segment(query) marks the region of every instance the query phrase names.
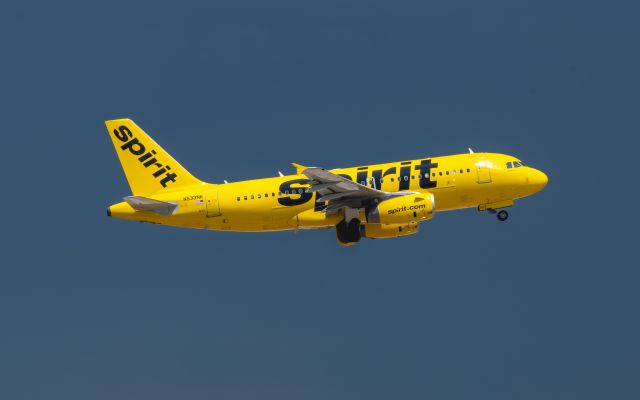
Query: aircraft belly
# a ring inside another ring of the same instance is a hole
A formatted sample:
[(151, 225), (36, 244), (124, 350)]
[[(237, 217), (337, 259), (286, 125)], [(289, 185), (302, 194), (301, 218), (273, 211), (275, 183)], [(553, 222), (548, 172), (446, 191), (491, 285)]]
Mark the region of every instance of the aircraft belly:
[(216, 230), (239, 231), (273, 231), (293, 229), (297, 228), (296, 210), (292, 207), (283, 207), (271, 209), (261, 209), (239, 207), (225, 209), (222, 215), (214, 218), (207, 218), (206, 223), (206, 229)]
[(446, 188), (431, 190), (435, 197), (436, 211), (444, 211), (474, 207), (481, 203), (483, 200), (473, 193), (468, 191), (458, 190), (451, 188)]
[(323, 228), (332, 227), (339, 223), (343, 217), (341, 213), (334, 214), (328, 215), (326, 213), (319, 211), (314, 211), (314, 209), (309, 209), (302, 212), (297, 215), (298, 224), (299, 228), (306, 229)]

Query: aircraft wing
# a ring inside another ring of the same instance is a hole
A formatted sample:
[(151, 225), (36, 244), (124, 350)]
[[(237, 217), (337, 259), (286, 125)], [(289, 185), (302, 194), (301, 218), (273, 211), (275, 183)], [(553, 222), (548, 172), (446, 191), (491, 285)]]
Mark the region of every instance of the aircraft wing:
[(302, 173), (310, 179), (310, 191), (317, 192), (317, 202), (327, 204), (323, 211), (329, 213), (333, 213), (345, 208), (353, 208), (358, 209), (391, 198), (410, 194), (414, 194), (417, 192), (387, 192), (354, 182), (349, 179), (321, 168), (310, 167), (303, 170)]

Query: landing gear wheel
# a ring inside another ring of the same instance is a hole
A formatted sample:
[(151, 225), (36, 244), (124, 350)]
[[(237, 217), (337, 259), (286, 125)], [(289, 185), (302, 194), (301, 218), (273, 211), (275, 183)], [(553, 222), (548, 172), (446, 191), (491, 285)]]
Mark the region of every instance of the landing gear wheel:
[(360, 229), (360, 219), (355, 218), (347, 223), (344, 219), (336, 225), (336, 230), (337, 238), (340, 243), (344, 245), (351, 245), (356, 243), (360, 240), (361, 236)]
[(509, 215), (507, 211), (505, 210), (499, 210), (501, 211), (497, 212), (497, 219), (500, 221), (505, 221), (508, 219)]

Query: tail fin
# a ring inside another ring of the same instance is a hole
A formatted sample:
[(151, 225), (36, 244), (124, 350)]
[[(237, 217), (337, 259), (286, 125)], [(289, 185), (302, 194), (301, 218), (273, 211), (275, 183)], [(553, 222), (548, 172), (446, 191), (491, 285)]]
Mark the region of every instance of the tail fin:
[(160, 191), (184, 186), (200, 184), (199, 180), (192, 175), (163, 149), (130, 119), (106, 120), (107, 129), (110, 135), (133, 195), (138, 195), (142, 196), (154, 194)]

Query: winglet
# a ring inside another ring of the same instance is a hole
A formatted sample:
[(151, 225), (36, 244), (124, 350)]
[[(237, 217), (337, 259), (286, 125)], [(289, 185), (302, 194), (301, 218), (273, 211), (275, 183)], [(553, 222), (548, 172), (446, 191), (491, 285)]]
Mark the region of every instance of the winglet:
[(306, 170), (308, 167), (305, 166), (300, 164), (295, 163), (291, 163), (292, 166), (296, 169), (296, 173), (298, 174), (302, 174), (304, 170)]

